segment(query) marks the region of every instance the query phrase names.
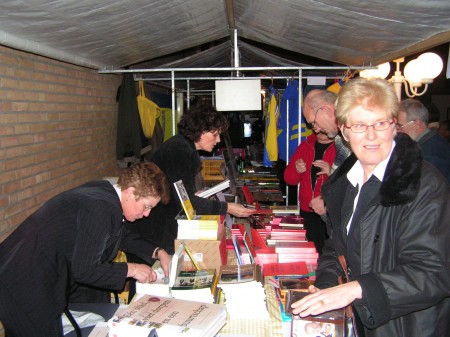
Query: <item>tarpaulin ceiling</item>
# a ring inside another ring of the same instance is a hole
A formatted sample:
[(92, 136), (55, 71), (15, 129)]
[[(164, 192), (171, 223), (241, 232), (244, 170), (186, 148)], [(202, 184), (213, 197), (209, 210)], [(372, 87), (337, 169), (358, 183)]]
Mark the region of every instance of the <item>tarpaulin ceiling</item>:
[[(192, 51), (205, 51), (208, 46), (216, 46), (228, 40), (221, 51), (209, 54), (209, 62), (217, 66), (229, 62), (228, 56), (231, 52), (233, 31), (236, 30), (238, 38), (246, 41), (247, 45), (258, 44), (258, 50), (254, 48), (252, 58), (248, 57), (253, 66), (263, 66), (259, 62), (273, 65), (286, 64), (310, 64), (311, 58), (323, 60), (331, 64), (352, 66), (373, 65), (418, 52), (450, 41), (450, 0), (397, 0), (393, 1), (377, 0), (366, 1), (352, 0), (143, 0), (2, 0), (0, 6), (0, 44), (96, 69), (120, 69), (145, 62), (150, 66), (159, 65), (192, 56)], [(286, 52), (286, 57), (270, 56), (273, 47)], [(191, 57), (192, 66), (206, 67), (197, 58)], [(302, 56), (306, 57), (307, 62), (302, 61)]]

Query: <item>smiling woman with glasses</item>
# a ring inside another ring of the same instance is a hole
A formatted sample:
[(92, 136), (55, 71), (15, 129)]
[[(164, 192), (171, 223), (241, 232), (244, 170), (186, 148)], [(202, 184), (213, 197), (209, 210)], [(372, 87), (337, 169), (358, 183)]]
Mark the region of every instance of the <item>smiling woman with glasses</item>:
[[(443, 176), (423, 158), (418, 144), (405, 134), (398, 132), (395, 124), (399, 103), (392, 84), (384, 80), (356, 78), (347, 82), (340, 92), (336, 104), (336, 117), (343, 136), (349, 143), (353, 153), (328, 179), (322, 187), (322, 193), (327, 207), (330, 239), (326, 240), (316, 273), (315, 285), (309, 287), (310, 294), (292, 305), (294, 313), (303, 317), (352, 306), (358, 335), (375, 337), (394, 336), (400, 337), (447, 336), (450, 329), (448, 314), (450, 306), (450, 283), (448, 271), (450, 233), (447, 222), (450, 217), (449, 186)], [(349, 282), (338, 286), (338, 280), (344, 273), (339, 260), (346, 260)]]
[(351, 126), (343, 125), (343, 126), (348, 129), (355, 133), (363, 133), (367, 131), (369, 127), (374, 127), (372, 128), (376, 131), (384, 131), (388, 129), (394, 122), (394, 120), (389, 121), (385, 120), (386, 121), (379, 121), (375, 123), (370, 125), (358, 123), (350, 125)]

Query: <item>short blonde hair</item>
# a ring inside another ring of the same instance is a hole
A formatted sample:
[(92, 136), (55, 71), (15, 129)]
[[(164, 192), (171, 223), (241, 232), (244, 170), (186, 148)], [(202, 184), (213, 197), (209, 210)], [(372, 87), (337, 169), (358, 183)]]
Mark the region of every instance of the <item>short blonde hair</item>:
[(135, 190), (134, 193), (137, 199), (148, 197), (155, 197), (160, 198), (162, 204), (167, 204), (170, 199), (170, 192), (168, 180), (166, 176), (155, 163), (147, 162), (145, 163), (141, 163), (135, 164), (128, 168), (123, 170), (120, 175), (118, 180), (118, 184), (122, 191), (132, 186)]
[(397, 114), (399, 109), (399, 104), (398, 99), (392, 84), (385, 80), (379, 79), (367, 79), (359, 77), (349, 81), (344, 85), (339, 94), (335, 104), (336, 110), (336, 117), (339, 125), (343, 125), (347, 124), (349, 112), (360, 105), (369, 110), (377, 109), (382, 110), (387, 112), (388, 117), (393, 118), (397, 118)]

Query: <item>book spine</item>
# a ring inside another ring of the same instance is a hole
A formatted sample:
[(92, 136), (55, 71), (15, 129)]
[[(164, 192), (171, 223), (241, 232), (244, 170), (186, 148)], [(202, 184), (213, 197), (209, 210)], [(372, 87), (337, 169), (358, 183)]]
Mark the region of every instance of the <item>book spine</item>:
[(190, 259), (196, 270), (200, 270), (200, 269), (195, 259), (187, 245), (183, 242), (183, 245), (186, 253)]

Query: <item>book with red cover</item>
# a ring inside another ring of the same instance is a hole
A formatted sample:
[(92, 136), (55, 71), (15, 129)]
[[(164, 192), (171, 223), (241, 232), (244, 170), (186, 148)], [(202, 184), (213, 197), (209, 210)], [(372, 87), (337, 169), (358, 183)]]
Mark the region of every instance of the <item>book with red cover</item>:
[(266, 276), (308, 276), (309, 272), (306, 263), (302, 261), (290, 263), (271, 263), (263, 265), (263, 275)]
[(279, 226), (282, 227), (296, 228), (303, 229), (304, 227), (304, 219), (300, 216), (284, 216), (279, 223)]
[(297, 242), (293, 243), (287, 242), (280, 242), (276, 243), (275, 247), (275, 251), (278, 253), (311, 253), (316, 253), (317, 251), (315, 247), (314, 242), (310, 242), (306, 241), (304, 242)]

